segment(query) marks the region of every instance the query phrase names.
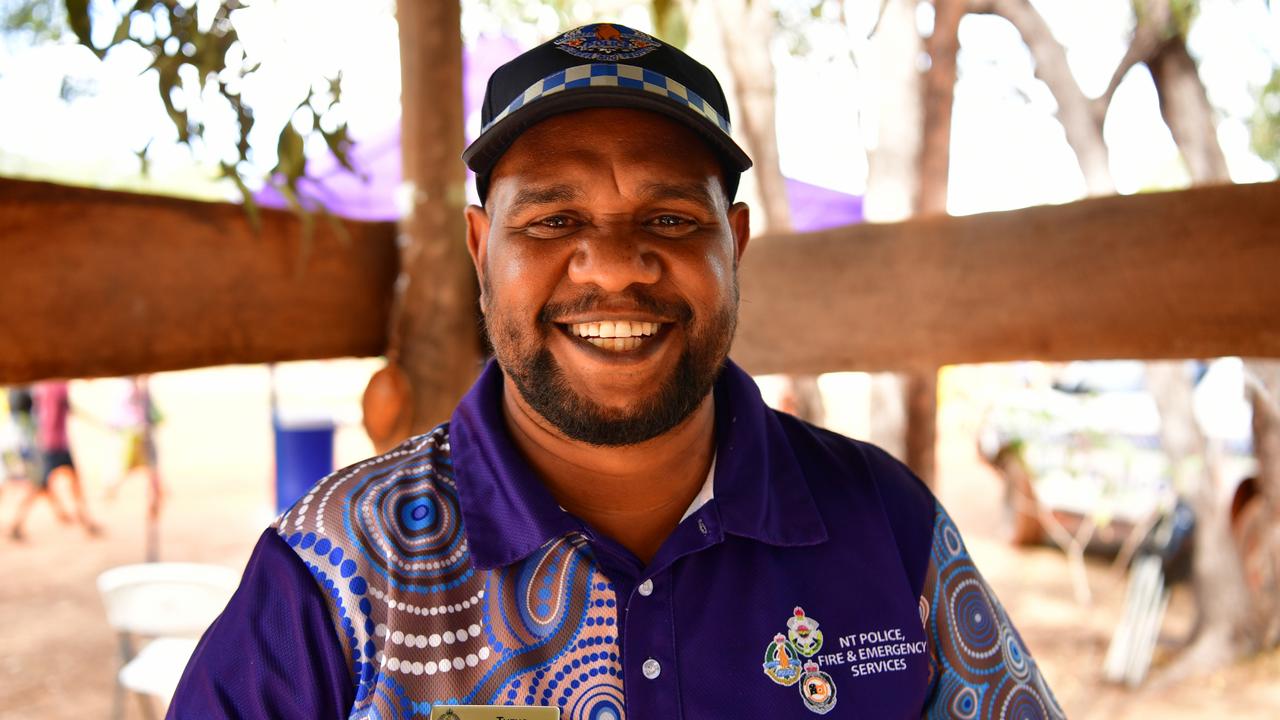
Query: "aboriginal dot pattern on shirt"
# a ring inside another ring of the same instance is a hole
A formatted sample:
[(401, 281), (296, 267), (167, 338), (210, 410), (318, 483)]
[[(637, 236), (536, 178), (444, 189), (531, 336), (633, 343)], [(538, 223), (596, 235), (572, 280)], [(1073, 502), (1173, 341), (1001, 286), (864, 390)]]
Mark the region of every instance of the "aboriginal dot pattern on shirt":
[(1035, 720), (1066, 717), (999, 602), (979, 574), (953, 521), (939, 505), (936, 510), (931, 561), (921, 601), (921, 615), (931, 642), (933, 695), (926, 713), (927, 718)]
[(495, 570), (479, 570), (472, 563), (460, 515), (446, 424), (381, 456), (337, 472), (316, 484), (299, 503), (279, 518), (274, 528), (302, 559), (328, 595), (334, 626), (349, 652), (355, 695), (350, 718), (428, 718), (433, 704), (558, 705), (565, 720), (622, 720), (624, 716), (615, 593), (612, 583), (599, 571), (587, 542), (578, 534), (557, 538), (523, 560)]

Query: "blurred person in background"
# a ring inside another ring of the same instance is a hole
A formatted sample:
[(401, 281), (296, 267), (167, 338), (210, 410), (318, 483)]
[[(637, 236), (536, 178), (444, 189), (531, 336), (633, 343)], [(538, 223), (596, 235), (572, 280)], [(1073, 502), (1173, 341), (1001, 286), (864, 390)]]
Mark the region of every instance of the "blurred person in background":
[(32, 476), (35, 457), (34, 438), (34, 423), (30, 388), (26, 386), (16, 386), (8, 389), (3, 398), (5, 404), (4, 415), (8, 420), (3, 433), (3, 468), (6, 481), (29, 481)]
[[(60, 380), (36, 383), (31, 390), (34, 425), (35, 465), (30, 492), (20, 502), (9, 536), (15, 541), (25, 540), (24, 525), (36, 501), (42, 498), (47, 499), (59, 520), (65, 523), (78, 522), (91, 537), (100, 534), (100, 528), (90, 517), (78, 474), (72, 457), (67, 426), (71, 411), (68, 383)], [(52, 481), (56, 477), (64, 478), (76, 512), (74, 519), (65, 509), (54, 490)]]
[(150, 515), (158, 514), (161, 492), (155, 436), (155, 431), (162, 418), (152, 399), (147, 375), (139, 375), (128, 380), (126, 389), (111, 426), (123, 434), (123, 466), (120, 475), (107, 486), (106, 493), (108, 498), (114, 498), (124, 483), (136, 474), (144, 474), (147, 478)]

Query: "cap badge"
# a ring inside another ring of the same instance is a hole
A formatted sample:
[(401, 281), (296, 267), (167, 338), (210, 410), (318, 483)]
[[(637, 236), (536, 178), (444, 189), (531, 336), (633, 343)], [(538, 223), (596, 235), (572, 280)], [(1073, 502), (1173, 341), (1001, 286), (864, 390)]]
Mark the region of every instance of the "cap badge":
[(661, 47), (661, 43), (655, 38), (644, 33), (625, 26), (602, 23), (583, 26), (569, 31), (554, 40), (554, 44), (561, 50), (575, 56), (587, 59), (613, 61), (636, 58), (649, 53)]
[(804, 664), (804, 673), (800, 681), (800, 693), (804, 703), (809, 710), (818, 714), (826, 714), (836, 705), (836, 690), (832, 677), (819, 669), (818, 664), (811, 661)]

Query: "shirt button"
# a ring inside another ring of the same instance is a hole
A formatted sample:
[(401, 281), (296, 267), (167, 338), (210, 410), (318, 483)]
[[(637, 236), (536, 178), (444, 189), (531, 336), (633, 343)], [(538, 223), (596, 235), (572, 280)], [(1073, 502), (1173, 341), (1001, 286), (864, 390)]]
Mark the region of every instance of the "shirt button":
[(647, 579), (638, 586), (637, 590), (640, 595), (647, 597), (651, 595), (653, 591), (653, 583), (651, 579)]
[(653, 658), (649, 658), (642, 664), (642, 674), (648, 679), (652, 680), (657, 678), (661, 672), (661, 667), (659, 662)]

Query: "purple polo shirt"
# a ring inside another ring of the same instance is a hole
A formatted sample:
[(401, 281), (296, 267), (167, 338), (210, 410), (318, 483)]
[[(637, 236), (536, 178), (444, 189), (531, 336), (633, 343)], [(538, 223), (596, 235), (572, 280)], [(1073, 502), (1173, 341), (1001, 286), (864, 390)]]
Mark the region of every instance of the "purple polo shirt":
[(282, 718), (427, 717), (436, 704), (555, 705), (571, 720), (638, 718), (769, 718), (1062, 717), (1062, 713), (1013, 626), (973, 565), (956, 528), (920, 480), (881, 450), (811, 426), (765, 406), (751, 378), (729, 362), (715, 385), (716, 453), (712, 498), (682, 521), (648, 565), (558, 506), (510, 441), (502, 415), (502, 373), (492, 362), (446, 424), (379, 456), (326, 477), (262, 536), (236, 595), (202, 640), (180, 683), (170, 718), (268, 717)]

